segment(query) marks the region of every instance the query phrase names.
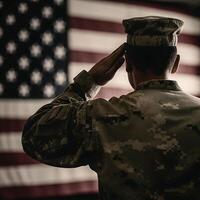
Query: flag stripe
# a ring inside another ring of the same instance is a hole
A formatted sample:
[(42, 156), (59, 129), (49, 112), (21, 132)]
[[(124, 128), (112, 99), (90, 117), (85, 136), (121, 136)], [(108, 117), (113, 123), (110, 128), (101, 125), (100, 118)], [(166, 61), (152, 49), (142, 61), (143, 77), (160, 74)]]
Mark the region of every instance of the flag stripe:
[[(171, 75), (170, 78), (176, 80), (177, 80), (181, 87), (184, 91), (194, 95), (199, 94), (200, 77), (197, 75), (193, 74), (184, 74), (176, 73), (178, 74)], [(114, 88), (118, 87), (122, 89), (131, 90), (131, 87), (128, 81), (127, 75), (125, 70), (122, 66), (122, 68), (120, 68), (111, 81), (106, 84), (106, 87), (114, 87)], [(73, 81), (73, 77), (75, 77), (81, 70), (86, 69), (84, 70), (88, 70), (95, 64), (89, 63), (83, 63), (71, 62), (69, 65), (69, 81)], [(190, 86), (192, 85), (193, 87)]]
[[(107, 56), (108, 56), (108, 54), (100, 53), (90, 52), (84, 51), (72, 50), (74, 51), (70, 51), (70, 53), (69, 58), (71, 62), (80, 62), (80, 67), (84, 62), (86, 63), (90, 63), (94, 64), (95, 63), (101, 59)], [(200, 68), (199, 64), (198, 66), (187, 65), (181, 64), (181, 66), (179, 68), (178, 72), (183, 73), (189, 74), (193, 74), (200, 75)]]
[[(15, 123), (15, 119), (23, 120), (21, 122), (32, 114), (40, 107), (49, 102), (51, 100), (39, 100), (30, 102), (27, 100), (8, 100), (4, 99), (6, 100), (1, 100), (1, 107), (14, 108), (12, 109), (7, 109), (7, 111), (3, 109), (0, 109), (0, 114), (1, 122), (7, 122), (2, 120), (4, 119), (10, 119), (11, 123)], [(199, 94), (199, 90), (200, 80), (199, 76), (195, 75), (187, 74), (177, 74), (171, 77), (177, 80), (183, 89), (185, 91), (195, 95), (195, 94)], [(124, 68), (121, 68), (115, 76), (105, 87), (106, 88), (115, 88), (119, 87), (120, 92), (121, 91), (126, 90), (131, 90), (131, 87), (128, 81), (126, 72)], [(71, 62), (69, 66), (69, 79), (72, 83), (74, 77), (83, 69), (88, 70), (95, 64), (93, 63), (87, 63)], [(4, 130), (16, 131), (15, 127), (12, 129), (8, 127)], [(17, 113), (15, 108), (16, 106), (20, 108), (20, 107), (24, 109), (18, 109)], [(19, 123), (19, 127), (24, 125), (20, 124)], [(122, 81), (122, 80), (124, 76), (124, 81)], [(190, 85), (194, 85), (191, 88)], [(14, 121), (12, 122), (12, 118)], [(188, 69), (190, 68), (189, 66)], [(189, 82), (190, 84), (187, 83)]]
[[(139, 1), (135, 0), (117, 0), (118, 3), (121, 3), (131, 5), (135, 5), (147, 7), (159, 9), (163, 10), (167, 11), (165, 10), (181, 13), (191, 15), (199, 17), (199, 15), (198, 13), (194, 13), (192, 9), (188, 9), (188, 7), (186, 5), (182, 4), (176, 4), (179, 2), (177, 1), (176, 0), (174, 5), (173, 2), (169, 0), (170, 1), (152, 1), (154, 2), (143, 0)], [(111, 2), (116, 2), (116, 0), (102, 0), (100, 1)]]
[(8, 134), (7, 135), (7, 131), (6, 133), (1, 133), (0, 136), (0, 152), (23, 152), (23, 150), (21, 142), (21, 132), (11, 132)]
[(31, 158), (26, 154), (22, 152), (4, 152), (4, 153), (0, 151), (0, 156), (1, 160), (5, 161), (0, 163), (0, 167), (16, 166), (21, 165), (40, 164), (39, 163), (39, 162)]
[[(92, 19), (77, 17), (71, 17), (69, 20), (70, 28), (77, 29), (85, 30), (89, 30), (103, 32), (118, 33), (125, 34), (124, 29), (121, 23), (105, 21), (106, 20), (100, 20)], [(179, 42), (184, 43), (192, 44), (195, 45), (200, 46), (200, 37), (196, 35), (186, 34), (182, 33), (179, 37)]]
[[(26, 113), (23, 112), (18, 114), (20, 115), (15, 118), (5, 118), (8, 117), (13, 114), (11, 113), (7, 113), (8, 115), (3, 118), (0, 118), (0, 135), (3, 134), (9, 135), (10, 134), (21, 134), (21, 132), (17, 132), (17, 131), (21, 131), (23, 127), (26, 120), (23, 118), (26, 118), (27, 115), (32, 115), (34, 111), (31, 110), (32, 107), (35, 107), (34, 102), (34, 100), (32, 104), (27, 103), (27, 101), (26, 100), (22, 101), (20, 99), (20, 104), (24, 105), (24, 107), (28, 108)], [(102, 98), (106, 96), (107, 92), (111, 98), (110, 94), (111, 95), (116, 96), (121, 96), (119, 95), (125, 94), (131, 91), (132, 90), (131, 88), (128, 90), (115, 87), (101, 87), (100, 91), (99, 92), (96, 97), (96, 98), (100, 97)], [(4, 106), (14, 106), (17, 102), (16, 100), (12, 102), (3, 101)], [(0, 109), (0, 115), (6, 114), (4, 112), (2, 113)], [(37, 106), (41, 106), (43, 105), (39, 105)], [(20, 119), (16, 119), (18, 118), (22, 118)], [(8, 125), (9, 123), (9, 127)], [(11, 124), (13, 125), (10, 125)]]
[(5, 132), (9, 134), (10, 133), (18, 131), (23, 129), (24, 123), (25, 123), (25, 119), (21, 120), (23, 119), (17, 119), (13, 118), (13, 119), (0, 118), (0, 135), (4, 133)]
[(12, 187), (12, 193), (10, 187), (0, 188), (0, 193), (2, 198), (8, 200), (14, 199), (18, 198), (27, 199), (27, 197), (31, 198), (52, 197), (66, 196), (82, 194), (88, 194), (97, 193), (98, 191), (98, 186), (96, 181), (86, 181), (82, 182), (75, 182), (60, 184), (44, 185), (28, 186), (24, 186)]
[(178, 47), (178, 53), (180, 54), (181, 58), (180, 63), (183, 64), (188, 65), (192, 65), (190, 66), (194, 65), (198, 66), (200, 62), (200, 48), (194, 45), (187, 44), (183, 43), (179, 43), (177, 47)]
[(87, 51), (71, 50), (69, 53), (69, 60), (72, 62), (80, 62), (80, 66), (82, 62), (83, 63), (93, 63), (91, 64), (95, 63), (99, 60), (109, 55), (105, 53), (91, 52)]
[(69, 20), (69, 24), (70, 28), (82, 29), (86, 30), (90, 30), (104, 32), (109, 32), (114, 33), (112, 32), (119, 33), (124, 33), (124, 30), (122, 24), (120, 23), (110, 21), (93, 19), (88, 18), (74, 17), (70, 17)]
[[(75, 62), (79, 63), (80, 61), (80, 66), (82, 66), (82, 63), (90, 63), (94, 64), (95, 63), (101, 59), (107, 56), (108, 54), (101, 53), (89, 52), (83, 51), (79, 51), (73, 50), (75, 51), (70, 51), (70, 53), (69, 58), (71, 62)], [(181, 64), (178, 70), (179, 73), (192, 74), (196, 75), (200, 75), (200, 65), (195, 66), (191, 65), (187, 65)]]
[(78, 50), (96, 52), (106, 53), (110, 53), (113, 49), (126, 41), (125, 35), (120, 34), (116, 33), (100, 32), (87, 30), (71, 29), (70, 28), (69, 35), (69, 46), (71, 50)]
[[(102, 33), (94, 31), (85, 30), (71, 29), (69, 32), (69, 38), (70, 40), (69, 45), (71, 49), (72, 50), (83, 51), (87, 51), (97, 53), (109, 53), (114, 50), (115, 49), (112, 49), (117, 47), (125, 41), (125, 35), (120, 34), (116, 33), (112, 33), (104, 32)], [(194, 45), (182, 43), (179, 43), (178, 47), (178, 51), (182, 57), (181, 58), (181, 63), (183, 63), (186, 65), (199, 65), (200, 61), (200, 56), (199, 58), (200, 51), (200, 47)], [(78, 41), (77, 43), (77, 39), (78, 37)]]
[[(42, 164), (37, 164), (39, 165), (32, 164), (34, 165), (24, 165), (18, 166), (4, 167), (0, 167), (0, 187), (17, 186), (23, 185), (24, 186), (46, 185), (55, 184), (86, 181), (93, 181), (97, 180), (97, 178), (96, 173), (92, 171), (89, 167), (82, 167), (71, 169), (60, 168), (52, 167)], [(10, 177), (9, 179), (6, 177)]]
[(181, 34), (179, 37), (179, 42), (181, 43), (185, 43), (192, 44), (198, 46), (200, 46), (200, 36), (191, 35), (187, 34)]
[(20, 99), (22, 100), (14, 99), (1, 99), (0, 106), (0, 118), (4, 119), (7, 118), (12, 119), (16, 119), (23, 120), (27, 118), (32, 114), (38, 110), (39, 108), (45, 104), (49, 103), (52, 100), (50, 99), (42, 100), (44, 99), (31, 100), (26, 100)]
[(200, 65), (198, 66), (196, 66), (184, 65), (183, 64), (179, 66), (177, 73), (189, 74), (192, 75), (193, 74), (200, 75)]
[[(88, 1), (74, 0), (70, 0), (69, 3), (69, 13), (71, 17), (77, 17), (94, 19), (114, 22), (121, 23), (123, 19), (137, 17), (141, 17), (149, 15), (155, 15), (155, 14), (159, 16), (173, 17), (181, 19), (184, 21), (184, 25), (183, 32), (186, 34), (191, 34), (198, 35), (200, 34), (199, 23), (199, 19), (198, 17), (194, 17), (186, 14), (174, 12), (172, 11), (154, 8), (147, 6), (139, 5), (132, 3), (134, 4), (124, 4), (120, 3), (106, 2), (102, 3), (101, 1)], [(90, 9), (88, 13), (88, 8)], [(193, 26), (190, 25), (193, 24)]]

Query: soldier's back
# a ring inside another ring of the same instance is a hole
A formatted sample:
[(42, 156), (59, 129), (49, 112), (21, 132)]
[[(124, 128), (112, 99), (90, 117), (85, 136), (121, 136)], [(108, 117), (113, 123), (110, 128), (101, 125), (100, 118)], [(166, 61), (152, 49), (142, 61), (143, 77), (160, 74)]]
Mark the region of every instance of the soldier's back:
[(178, 200), (199, 199), (200, 187), (200, 174), (199, 170), (200, 164), (200, 102), (199, 98), (188, 95), (183, 92), (174, 81), (151, 81), (151, 82), (143, 84), (134, 92), (119, 98), (113, 98), (108, 102), (101, 99), (94, 101), (94, 106), (95, 110), (94, 115), (93, 126), (95, 131), (99, 136), (103, 152), (95, 169), (98, 174), (100, 191), (102, 195), (102, 199), (126, 199), (149, 200), (174, 199)]

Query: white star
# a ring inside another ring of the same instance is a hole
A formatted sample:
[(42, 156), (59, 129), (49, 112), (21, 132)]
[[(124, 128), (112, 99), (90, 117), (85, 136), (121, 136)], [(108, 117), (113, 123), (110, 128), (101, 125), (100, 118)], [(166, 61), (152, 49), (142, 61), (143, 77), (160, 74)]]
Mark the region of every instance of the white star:
[(58, 59), (63, 59), (65, 57), (66, 51), (65, 47), (62, 45), (58, 45), (60, 46), (56, 46), (56, 48), (54, 50), (54, 56)]
[(66, 81), (66, 74), (62, 71), (58, 71), (55, 75), (54, 79), (57, 85), (63, 85)]
[(63, 2), (63, 0), (54, 0), (54, 3), (58, 5), (61, 5)]
[(18, 35), (20, 41), (24, 42), (28, 40), (29, 36), (29, 32), (26, 30), (24, 29), (20, 31)]
[(6, 23), (9, 25), (13, 25), (14, 24), (16, 20), (14, 15), (8, 15), (6, 19)]
[(16, 50), (16, 43), (12, 41), (10, 42), (8, 42), (6, 48), (7, 52), (11, 54), (13, 54)]
[(53, 96), (55, 93), (55, 89), (53, 85), (49, 83), (45, 85), (43, 89), (43, 93), (45, 97), (49, 97), (48, 98)]
[(0, 39), (3, 35), (3, 30), (0, 26)]
[(0, 65), (1, 67), (4, 61), (3, 55), (2, 57), (0, 54)]
[(30, 88), (26, 83), (22, 83), (19, 87), (18, 89), (19, 95), (24, 97), (28, 96), (30, 92)]
[(41, 50), (42, 52), (41, 46), (37, 44), (33, 44), (30, 49), (31, 55), (35, 57), (39, 57), (41, 54)]
[(7, 80), (10, 82), (14, 82), (16, 80), (17, 76), (17, 74), (15, 70), (12, 69), (8, 71), (6, 75)]
[(42, 42), (46, 45), (50, 45), (53, 41), (53, 34), (49, 32), (45, 32), (42, 36)]
[(49, 58), (45, 58), (43, 62), (43, 67), (45, 71), (52, 71), (54, 67), (54, 63), (53, 59)]
[(30, 26), (32, 30), (38, 30), (40, 27), (41, 23), (39, 19), (37, 18), (32, 18), (30, 21)]
[(50, 6), (46, 6), (42, 9), (42, 13), (43, 17), (48, 18), (50, 18), (52, 16), (53, 12), (52, 8)]
[(54, 30), (59, 33), (62, 33), (65, 29), (65, 22), (62, 20), (56, 20), (54, 24)]
[(18, 9), (19, 13), (24, 14), (26, 11), (27, 13), (28, 7), (26, 3), (20, 3), (18, 7)]
[(40, 83), (42, 78), (42, 74), (38, 71), (33, 71), (31, 75), (31, 82), (34, 84), (39, 84)]
[(29, 67), (30, 63), (29, 59), (25, 56), (24, 56), (20, 58), (18, 64), (21, 69), (27, 69)]

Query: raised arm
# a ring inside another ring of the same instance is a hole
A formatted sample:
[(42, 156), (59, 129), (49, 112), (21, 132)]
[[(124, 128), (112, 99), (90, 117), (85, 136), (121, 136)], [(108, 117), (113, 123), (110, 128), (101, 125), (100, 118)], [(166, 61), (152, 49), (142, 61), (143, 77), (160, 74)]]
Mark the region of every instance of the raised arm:
[(33, 115), (28, 119), (24, 127), (22, 138), (22, 144), (25, 152), (33, 158), (47, 164), (60, 167), (76, 167), (89, 164), (94, 161), (96, 153), (99, 151), (100, 145), (98, 137), (93, 131), (92, 123), (93, 101), (89, 100), (97, 89), (97, 85), (103, 85), (111, 79), (117, 70), (122, 64), (124, 61), (123, 57), (124, 47), (122, 44), (116, 51), (96, 64), (89, 72), (83, 71), (74, 79), (74, 83), (69, 85), (69, 86), (62, 94), (57, 97), (50, 103), (42, 107)]

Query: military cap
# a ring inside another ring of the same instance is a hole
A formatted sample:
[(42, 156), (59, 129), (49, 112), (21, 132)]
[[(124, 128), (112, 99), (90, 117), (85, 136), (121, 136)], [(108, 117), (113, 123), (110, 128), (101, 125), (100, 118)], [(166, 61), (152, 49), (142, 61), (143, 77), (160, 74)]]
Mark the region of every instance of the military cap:
[(127, 38), (127, 42), (129, 45), (140, 46), (176, 46), (178, 41), (178, 37), (177, 37), (180, 33), (181, 32), (181, 28), (183, 25), (183, 21), (179, 20), (180, 19), (171, 18), (156, 16), (147, 16), (145, 17), (140, 17), (128, 19), (123, 20), (123, 24), (125, 29), (125, 31), (128, 35)]

